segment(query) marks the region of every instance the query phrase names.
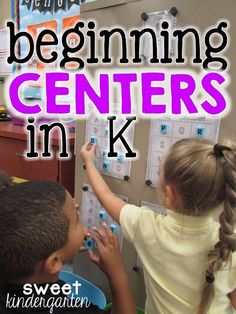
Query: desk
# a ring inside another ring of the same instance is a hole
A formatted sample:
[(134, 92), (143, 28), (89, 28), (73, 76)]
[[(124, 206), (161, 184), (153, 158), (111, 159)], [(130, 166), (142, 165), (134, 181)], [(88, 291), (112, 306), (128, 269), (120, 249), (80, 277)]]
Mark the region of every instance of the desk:
[[(65, 186), (66, 189), (74, 196), (75, 164), (74, 150), (75, 134), (73, 133), (67, 132), (68, 147), (72, 156), (70, 160), (59, 160), (57, 155), (60, 150), (60, 144), (58, 132), (52, 132), (51, 142), (52, 146), (51, 150), (53, 153), (52, 159), (38, 159), (30, 160), (23, 157), (24, 152), (27, 151), (27, 140), (28, 134), (24, 127), (12, 124), (12, 122), (0, 122), (0, 169), (8, 173), (8, 175), (13, 176), (20, 177), (24, 179), (31, 180), (37, 179), (44, 180), (50, 180), (58, 182)], [(37, 132), (37, 145), (40, 151), (43, 139), (41, 132)]]

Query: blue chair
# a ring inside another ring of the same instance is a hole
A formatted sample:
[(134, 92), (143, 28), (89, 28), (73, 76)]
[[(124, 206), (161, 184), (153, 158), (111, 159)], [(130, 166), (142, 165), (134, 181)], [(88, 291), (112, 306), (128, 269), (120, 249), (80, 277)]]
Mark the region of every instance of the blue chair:
[[(103, 292), (97, 287), (83, 278), (70, 272), (62, 271), (59, 273), (59, 279), (71, 285), (71, 291), (72, 289), (71, 295), (73, 294), (75, 299), (76, 298), (83, 298), (87, 297), (89, 301), (93, 304), (98, 306), (100, 309), (104, 309), (106, 306), (106, 298)], [(77, 281), (82, 285), (79, 288), (78, 294), (75, 294), (75, 288), (72, 284)]]

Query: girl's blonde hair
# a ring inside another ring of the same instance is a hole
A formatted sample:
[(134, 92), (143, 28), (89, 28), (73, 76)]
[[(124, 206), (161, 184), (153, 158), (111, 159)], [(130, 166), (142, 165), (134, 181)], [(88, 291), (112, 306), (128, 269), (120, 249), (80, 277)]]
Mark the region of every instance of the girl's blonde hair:
[(214, 274), (221, 269), (223, 262), (230, 261), (232, 252), (236, 251), (236, 235), (234, 232), (236, 221), (236, 146), (232, 144), (214, 144), (208, 140), (190, 139), (184, 139), (175, 143), (169, 150), (163, 165), (163, 176), (165, 184), (172, 184), (181, 200), (181, 207), (184, 213), (191, 215), (203, 215), (223, 203), (224, 208), (219, 217), (220, 228), (219, 231), (219, 240), (208, 254), (208, 260), (205, 281), (198, 310), (198, 314), (202, 314), (207, 313), (214, 294)]

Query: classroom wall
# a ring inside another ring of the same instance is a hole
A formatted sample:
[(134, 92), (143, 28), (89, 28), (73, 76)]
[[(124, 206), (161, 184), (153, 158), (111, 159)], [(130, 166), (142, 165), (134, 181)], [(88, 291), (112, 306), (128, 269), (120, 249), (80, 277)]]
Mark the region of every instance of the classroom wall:
[[(236, 96), (236, 90), (234, 84), (236, 80), (236, 60), (234, 56), (236, 49), (236, 37), (234, 33), (236, 26), (235, 11), (236, 13), (236, 2), (233, 0), (224, 1), (220, 0), (201, 0), (197, 1), (181, 0), (143, 0), (114, 6), (106, 8), (99, 9), (100, 4), (106, 1), (101, 0), (96, 3), (89, 3), (81, 6), (81, 14), (84, 19), (95, 19), (102, 28), (108, 26), (117, 25), (121, 25), (127, 28), (132, 27), (138, 27), (142, 24), (140, 17), (142, 12), (151, 12), (167, 10), (174, 6), (178, 9), (177, 27), (181, 26), (196, 25), (202, 31), (213, 25), (219, 20), (227, 18), (231, 24), (230, 36), (231, 38), (231, 43), (229, 48), (225, 54), (229, 59), (231, 64), (229, 73), (231, 77), (231, 83), (228, 88), (228, 92), (231, 98), (232, 110), (226, 117), (222, 119), (219, 137), (220, 139), (227, 138), (231, 139), (236, 138), (236, 129), (235, 125), (236, 117), (236, 110), (235, 106)], [(149, 121), (142, 120), (136, 124), (135, 131), (134, 147), (140, 152), (139, 160), (132, 162), (131, 180), (127, 182), (110, 177), (103, 176), (113, 192), (128, 196), (129, 202), (139, 205), (141, 200), (156, 202), (156, 193), (154, 188), (145, 186), (146, 164), (147, 153), (148, 149)], [(145, 291), (143, 282), (142, 271), (134, 272), (133, 267), (136, 262), (136, 254), (129, 243), (125, 242), (123, 248), (123, 255), (131, 280), (137, 305), (143, 306), (145, 298)], [(86, 255), (81, 255), (74, 260), (75, 271), (85, 276), (98, 285), (110, 295), (106, 279), (98, 269), (89, 263)], [(81, 200), (82, 183), (88, 183), (86, 175), (79, 157), (80, 148), (85, 139), (85, 122), (80, 121), (78, 124), (77, 143), (76, 176), (76, 199), (80, 204)], [(191, 55), (191, 42), (189, 42), (186, 51), (186, 55)], [(112, 52), (116, 53), (116, 48), (115, 44)]]
[(4, 22), (6, 18), (7, 20), (11, 15), (11, 4), (10, 6), (11, 1), (9, 0), (0, 0), (0, 28), (6, 27), (5, 26)]
[[(10, 18), (11, 16), (11, 0), (0, 0), (0, 28), (4, 28), (5, 26), (5, 20)], [(6, 103), (4, 97), (4, 84), (1, 84), (0, 82), (0, 105), (5, 105)]]

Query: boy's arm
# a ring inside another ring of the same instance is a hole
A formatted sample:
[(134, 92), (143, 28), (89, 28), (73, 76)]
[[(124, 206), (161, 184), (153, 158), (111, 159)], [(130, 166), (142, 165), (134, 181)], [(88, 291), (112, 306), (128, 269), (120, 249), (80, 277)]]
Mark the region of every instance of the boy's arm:
[(95, 147), (96, 146), (89, 143), (86, 143), (81, 150), (81, 156), (85, 164), (88, 177), (94, 192), (100, 202), (107, 211), (117, 223), (120, 223), (120, 214), (121, 210), (126, 203), (126, 202), (114, 195), (96, 168), (93, 161), (94, 157)]
[(106, 224), (103, 224), (103, 230), (94, 227), (94, 231), (98, 234), (94, 238), (97, 244), (99, 255), (94, 254), (91, 250), (89, 253), (91, 260), (99, 266), (103, 272), (107, 275), (111, 289), (112, 295), (112, 314), (134, 314), (136, 313), (134, 301), (131, 288), (129, 281), (128, 275), (125, 268), (121, 254), (117, 237), (114, 235)]
[(129, 282), (128, 275), (125, 270), (122, 272), (120, 272), (110, 277), (111, 278), (108, 277), (109, 280), (112, 293), (112, 314), (129, 314), (133, 313), (134, 314), (136, 313), (132, 295), (131, 291), (131, 287)]

